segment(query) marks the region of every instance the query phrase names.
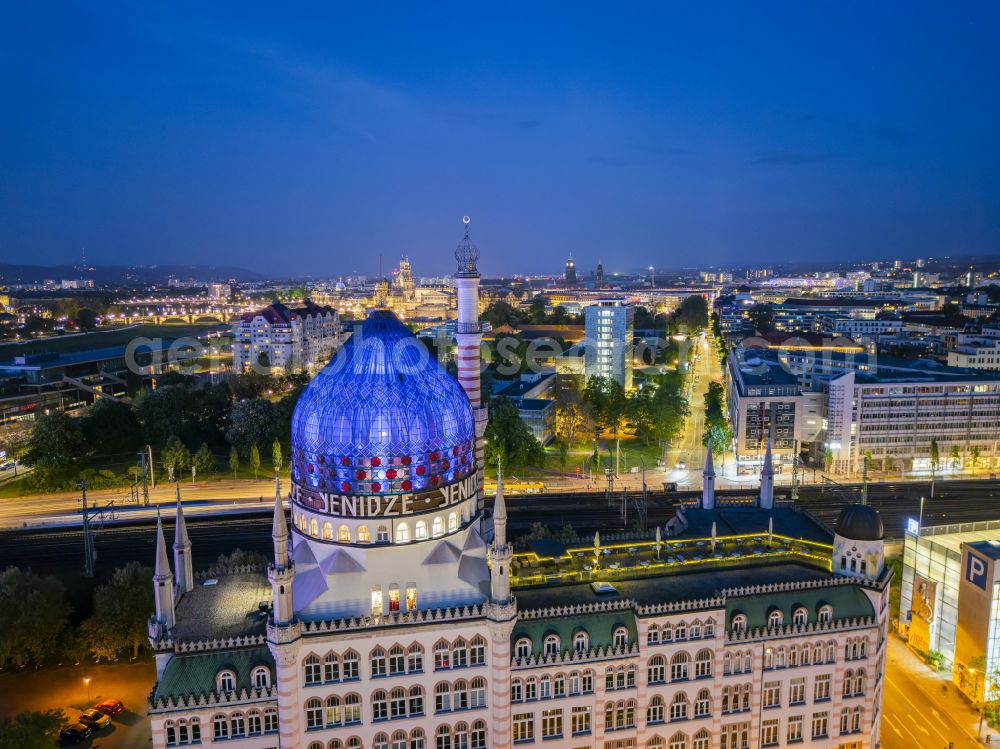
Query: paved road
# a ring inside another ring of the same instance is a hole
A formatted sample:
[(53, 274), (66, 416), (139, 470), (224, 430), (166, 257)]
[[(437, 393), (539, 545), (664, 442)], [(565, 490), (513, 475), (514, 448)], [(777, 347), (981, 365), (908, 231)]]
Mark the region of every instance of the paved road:
[(952, 741), (955, 749), (971, 749), (980, 745), (975, 740), (978, 722), (975, 712), (943, 674), (934, 674), (921, 664), (897, 637), (890, 635), (881, 732), (881, 749), (947, 748)]
[[(686, 379), (686, 386), (690, 413), (685, 422), (682, 433), (667, 452), (668, 475), (666, 480), (677, 482), (680, 487), (701, 487), (701, 473), (704, 467), (706, 454), (705, 448), (701, 442), (704, 432), (705, 417), (704, 408), (704, 396), (711, 381), (722, 379), (721, 363), (715, 346), (707, 339), (701, 339), (696, 337), (693, 341), (696, 356), (693, 360), (691, 369)], [(677, 463), (682, 460), (688, 465), (686, 469), (676, 469)]]

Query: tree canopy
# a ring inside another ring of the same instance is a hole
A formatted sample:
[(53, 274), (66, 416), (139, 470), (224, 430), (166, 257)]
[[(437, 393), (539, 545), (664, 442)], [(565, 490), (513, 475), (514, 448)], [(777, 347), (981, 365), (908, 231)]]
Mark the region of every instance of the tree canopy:
[(542, 446), (519, 415), (516, 407), (511, 399), (501, 396), (490, 400), (490, 415), (485, 434), (485, 459), (487, 464), (494, 466), (500, 463), (504, 469), (531, 466), (540, 466), (544, 460), (544, 452)]
[(44, 712), (34, 711), (23, 712), (13, 716), (0, 719), (0, 749), (50, 749), (58, 742), (61, 728), (68, 721), (62, 710), (49, 710)]

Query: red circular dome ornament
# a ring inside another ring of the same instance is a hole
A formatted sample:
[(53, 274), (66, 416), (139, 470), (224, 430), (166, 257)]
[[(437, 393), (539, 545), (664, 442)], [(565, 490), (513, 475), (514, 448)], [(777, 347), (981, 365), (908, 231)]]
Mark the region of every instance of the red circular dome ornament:
[(403, 490), (407, 491), (411, 490), (412, 486), (412, 482), (409, 480), (404, 480), (401, 485)]
[(438, 459), (440, 454), (436, 451), (434, 451), (429, 454), (429, 459), (433, 461), (439, 460)]
[(412, 460), (411, 456), (403, 456), (401, 459), (402, 464), (408, 466), (411, 464)]
[(457, 446), (453, 448), (453, 455), (456, 456), (459, 454), (459, 447)]
[(342, 457), (341, 460), (341, 465), (344, 466), (349, 466), (350, 464), (350, 459), (347, 457)]
[(390, 479), (394, 479), (397, 477), (397, 473), (396, 469), (389, 469), (384, 473), (386, 473), (386, 477)]
[(350, 482), (344, 481), (341, 485), (341, 490), (344, 492), (348, 492), (351, 490), (351, 486)]
[(356, 473), (356, 478), (359, 480), (363, 480), (366, 478), (367, 474), (365, 470), (358, 470)]
[(373, 482), (371, 486), (372, 487), (372, 491), (377, 492), (381, 491), (381, 487), (380, 483), (376, 482)]
[(438, 476), (435, 476), (431, 477), (430, 482), (433, 485), (437, 485), (440, 481), (440, 477)]
[(441, 464), (441, 469), (447, 471), (450, 467), (450, 461), (446, 460), (443, 460)]
[(426, 467), (422, 465), (418, 466), (417, 466), (415, 470), (417, 475), (421, 476), (425, 475), (426, 471)]
[(380, 466), (381, 464), (381, 459), (378, 457), (372, 457), (371, 462), (372, 466)]
[(308, 473), (312, 474), (313, 473), (315, 469), (313, 464), (309, 463), (308, 465), (307, 463), (307, 469)]

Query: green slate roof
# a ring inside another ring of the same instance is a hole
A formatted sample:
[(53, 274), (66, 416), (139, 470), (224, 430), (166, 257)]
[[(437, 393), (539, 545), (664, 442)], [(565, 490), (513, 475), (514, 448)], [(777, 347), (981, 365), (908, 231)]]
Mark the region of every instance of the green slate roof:
[(154, 688), (152, 699), (163, 699), (216, 692), (216, 677), (221, 670), (230, 669), (236, 673), (236, 691), (251, 690), (251, 672), (255, 666), (264, 665), (269, 667), (273, 678), (275, 667), (273, 658), (267, 646), (261, 647), (214, 651), (187, 655), (174, 655), (168, 663), (161, 678)]
[(513, 631), (511, 638), (512, 643), (525, 636), (531, 639), (533, 655), (541, 655), (545, 636), (552, 633), (559, 636), (561, 650), (566, 651), (572, 650), (573, 635), (580, 630), (586, 631), (589, 637), (590, 648), (612, 647), (613, 641), (613, 631), (620, 626), (628, 628), (630, 644), (637, 641), (637, 630), (634, 616), (631, 610), (618, 611), (587, 614), (576, 617), (563, 617), (540, 619), (519, 620)]
[(733, 615), (738, 612), (748, 616), (748, 629), (766, 627), (769, 613), (776, 608), (782, 611), (784, 624), (791, 624), (793, 611), (803, 605), (809, 611), (808, 624), (817, 623), (819, 609), (824, 603), (832, 606), (834, 620), (870, 617), (875, 613), (870, 600), (858, 585), (845, 584), (827, 587), (749, 596), (728, 596), (726, 608), (727, 631), (729, 631)]

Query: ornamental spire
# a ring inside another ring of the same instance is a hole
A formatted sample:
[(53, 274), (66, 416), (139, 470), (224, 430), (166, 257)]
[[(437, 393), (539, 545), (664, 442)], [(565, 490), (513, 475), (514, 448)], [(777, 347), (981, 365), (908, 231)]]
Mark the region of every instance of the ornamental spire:
[(504, 546), (506, 543), (506, 527), (507, 517), (504, 494), (502, 476), (500, 465), (498, 463), (498, 470), (497, 487), (493, 514), (494, 518), (494, 541), (497, 546)]
[(163, 533), (162, 520), (160, 515), (159, 508), (157, 508), (157, 540), (156, 557), (154, 573), (154, 579), (165, 580), (172, 577)]
[(456, 275), (468, 277), (479, 277), (479, 272), (477, 266), (477, 262), (480, 256), (480, 251), (470, 238), (469, 227), (471, 220), (469, 216), (464, 216), (462, 220), (464, 225), (465, 232), (464, 237), (457, 247), (455, 253), (455, 257), (458, 263), (458, 267)]
[(272, 538), (274, 543), (275, 565), (282, 568), (287, 566), (289, 561), (288, 552), (288, 529), (282, 502), (280, 483), (280, 478), (276, 470), (275, 475), (275, 482), (276, 488), (272, 530)]

